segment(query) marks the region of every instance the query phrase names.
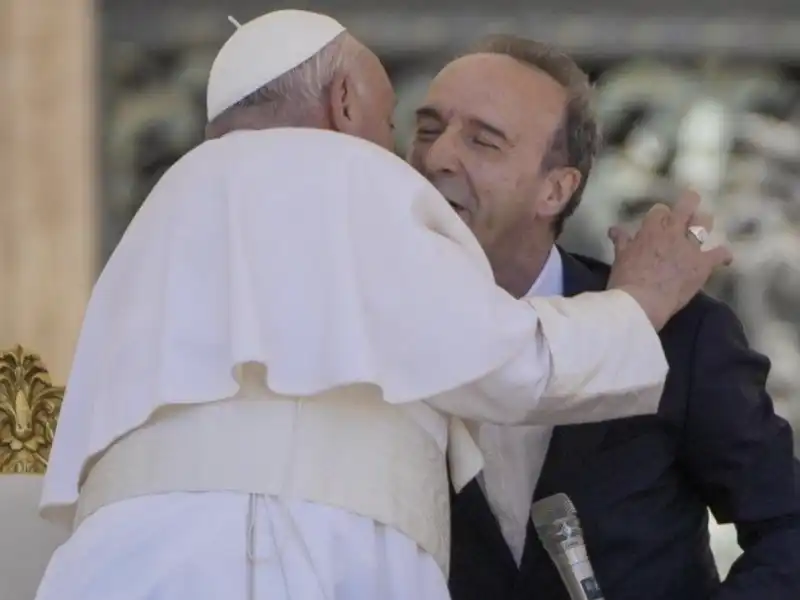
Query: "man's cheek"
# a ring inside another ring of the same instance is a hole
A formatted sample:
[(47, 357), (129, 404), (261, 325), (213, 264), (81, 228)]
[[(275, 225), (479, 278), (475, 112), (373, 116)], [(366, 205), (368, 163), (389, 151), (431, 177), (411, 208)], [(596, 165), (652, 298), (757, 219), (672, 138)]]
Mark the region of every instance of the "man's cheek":
[(422, 165), (422, 155), (421, 150), (419, 146), (416, 142), (412, 142), (409, 147), (407, 154), (407, 162), (413, 167), (422, 173), (421, 163)]

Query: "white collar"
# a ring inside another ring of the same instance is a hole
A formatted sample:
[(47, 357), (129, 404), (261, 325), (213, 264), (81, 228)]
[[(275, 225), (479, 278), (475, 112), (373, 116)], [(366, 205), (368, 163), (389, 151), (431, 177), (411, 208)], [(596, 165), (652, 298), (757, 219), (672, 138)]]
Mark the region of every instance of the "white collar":
[(556, 246), (553, 246), (543, 268), (526, 296), (538, 296), (543, 297), (561, 295), (563, 294), (563, 262), (559, 251)]

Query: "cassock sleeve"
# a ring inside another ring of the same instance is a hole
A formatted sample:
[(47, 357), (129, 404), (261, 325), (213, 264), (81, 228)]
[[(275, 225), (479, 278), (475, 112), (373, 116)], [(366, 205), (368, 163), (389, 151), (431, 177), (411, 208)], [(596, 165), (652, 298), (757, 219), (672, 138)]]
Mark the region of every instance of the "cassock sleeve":
[(535, 333), (509, 362), (476, 381), (436, 396), (429, 401), (431, 407), (463, 419), (509, 425), (518, 424), (556, 425), (598, 421), (657, 412), (668, 368), (658, 335), (641, 307), (629, 294), (618, 290), (582, 294), (572, 298), (536, 298), (522, 299), (537, 313), (538, 323)]

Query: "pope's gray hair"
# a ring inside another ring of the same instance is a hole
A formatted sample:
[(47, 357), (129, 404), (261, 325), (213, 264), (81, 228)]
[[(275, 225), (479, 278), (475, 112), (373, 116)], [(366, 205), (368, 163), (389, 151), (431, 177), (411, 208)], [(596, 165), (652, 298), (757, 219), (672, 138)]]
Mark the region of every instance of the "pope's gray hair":
[(358, 51), (358, 47), (345, 31), (310, 58), (290, 71), (253, 92), (229, 108), (212, 121), (210, 128), (217, 124), (224, 127), (223, 123), (233, 124), (237, 119), (237, 115), (257, 109), (261, 119), (268, 119), (276, 125), (293, 125), (303, 121), (324, 99), (334, 78), (341, 70), (349, 68)]

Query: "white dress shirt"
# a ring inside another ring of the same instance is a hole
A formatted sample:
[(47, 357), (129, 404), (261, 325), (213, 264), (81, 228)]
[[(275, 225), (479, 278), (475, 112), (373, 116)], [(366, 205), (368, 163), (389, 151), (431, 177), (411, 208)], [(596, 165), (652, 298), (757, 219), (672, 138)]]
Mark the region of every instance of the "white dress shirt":
[[(481, 424), (478, 429), (477, 442), (484, 455), (485, 465), (479, 481), (487, 498), (488, 503), (499, 524), (503, 535), (517, 563), (521, 561), (526, 538), (527, 527), (533, 495), (544, 461), (552, 433), (552, 426), (503, 426), (491, 424)], [(563, 294), (563, 263), (559, 252), (554, 246), (543, 268), (527, 296), (554, 296)]]

